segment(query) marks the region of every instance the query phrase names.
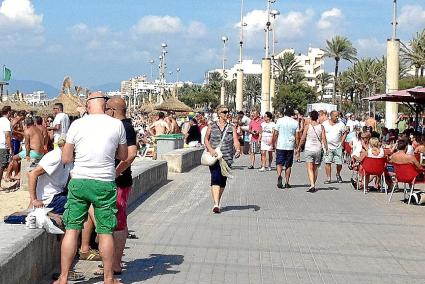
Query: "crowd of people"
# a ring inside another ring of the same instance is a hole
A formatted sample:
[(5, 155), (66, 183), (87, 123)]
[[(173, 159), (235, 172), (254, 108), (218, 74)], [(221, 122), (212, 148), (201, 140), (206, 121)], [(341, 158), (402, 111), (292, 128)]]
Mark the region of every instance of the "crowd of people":
[[(62, 241), (61, 258), (61, 271), (55, 283), (65, 283), (69, 280), (78, 280), (83, 276), (72, 270), (73, 260), (78, 250), (79, 259), (103, 261), (102, 269), (97, 273), (104, 275), (105, 283), (117, 283), (113, 276), (122, 273), (121, 260), (128, 233), (126, 213), (127, 201), (132, 187), (131, 164), (138, 155), (142, 156), (155, 137), (165, 134), (183, 134), (187, 147), (204, 147), (217, 162), (209, 166), (214, 214), (221, 213), (221, 200), (235, 159), (242, 155), (250, 156), (247, 170), (270, 171), (276, 165), (277, 189), (291, 189), (291, 172), (294, 162), (305, 160), (309, 185), (307, 192), (316, 193), (319, 166), (324, 162), (325, 184), (342, 183), (341, 171), (345, 163), (350, 170), (358, 172), (359, 178), (350, 180), (355, 188), (378, 189), (384, 185), (393, 188), (396, 183), (393, 164), (410, 164), (422, 171), (421, 156), (425, 153), (424, 136), (409, 126), (401, 115), (396, 129), (387, 129), (370, 116), (358, 120), (353, 113), (344, 115), (337, 111), (312, 110), (306, 117), (290, 107), (275, 114), (267, 112), (262, 115), (257, 111), (232, 113), (225, 105), (218, 106), (215, 111), (191, 113), (181, 116), (174, 113), (157, 112), (149, 115), (135, 112), (127, 112), (126, 102), (120, 97), (108, 98), (97, 92), (90, 94), (86, 102), (86, 115), (73, 121), (63, 110), (63, 104), (57, 103), (52, 107), (53, 116), (45, 118), (21, 111), (15, 112), (8, 106), (3, 107), (0, 122), (0, 179), (19, 181), (24, 173), (21, 166), (23, 159), (35, 164), (28, 175), (29, 208), (47, 207), (52, 209), (52, 213), (62, 215), (66, 232)], [(362, 177), (362, 162), (366, 159), (386, 159), (385, 180), (369, 175)], [(99, 251), (92, 249), (90, 240), (93, 233), (98, 235)], [(81, 246), (77, 249), (79, 237)], [(335, 174), (331, 173), (335, 164)], [(373, 180), (374, 186), (368, 187)]]

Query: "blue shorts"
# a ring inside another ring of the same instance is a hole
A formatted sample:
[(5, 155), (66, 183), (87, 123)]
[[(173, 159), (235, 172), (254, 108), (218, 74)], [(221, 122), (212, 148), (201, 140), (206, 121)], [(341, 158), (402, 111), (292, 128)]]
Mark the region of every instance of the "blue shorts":
[(65, 205), (67, 201), (67, 197), (65, 193), (62, 193), (55, 195), (49, 205), (45, 206), (48, 208), (53, 208), (52, 213), (57, 213), (55, 214), (63, 215), (63, 213), (65, 209)]
[(278, 165), (288, 168), (292, 167), (293, 163), (294, 154), (294, 150), (281, 150), (277, 149), (276, 152), (276, 163), (277, 167)]
[(223, 176), (221, 172), (221, 168), (219, 162), (216, 162), (214, 165), (209, 167), (211, 175), (211, 186), (219, 186), (222, 188), (224, 188), (226, 186), (227, 182), (227, 177)]
[(21, 141), (20, 141), (17, 139), (16, 138), (12, 138), (11, 140), (12, 148), (13, 155), (15, 155), (19, 153), (20, 151), (21, 145)]

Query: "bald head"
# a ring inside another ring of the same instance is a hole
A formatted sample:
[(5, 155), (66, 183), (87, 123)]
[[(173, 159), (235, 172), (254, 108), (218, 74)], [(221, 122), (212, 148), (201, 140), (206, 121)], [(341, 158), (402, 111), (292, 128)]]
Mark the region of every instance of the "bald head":
[(124, 99), (119, 96), (115, 96), (110, 99), (107, 102), (106, 106), (107, 114), (116, 118), (121, 119), (125, 118), (126, 114), (126, 103)]
[(95, 114), (104, 113), (106, 104), (106, 98), (102, 93), (98, 92), (92, 92), (88, 97), (86, 102), (87, 110), (89, 114)]

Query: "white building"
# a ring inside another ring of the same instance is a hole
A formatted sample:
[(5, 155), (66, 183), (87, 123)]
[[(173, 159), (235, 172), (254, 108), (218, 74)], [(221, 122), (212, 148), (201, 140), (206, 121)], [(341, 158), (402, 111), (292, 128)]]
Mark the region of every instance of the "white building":
[(43, 91), (36, 91), (34, 92), (29, 94), (25, 94), (23, 95), (23, 99), (27, 104), (32, 105), (46, 105), (51, 101), (48, 97), (46, 93)]
[[(255, 64), (253, 60), (242, 60), (242, 66), (243, 72), (246, 76), (248, 74), (261, 75), (262, 71), (261, 65), (260, 63), (256, 63)], [(226, 76), (226, 80), (231, 81), (236, 79), (237, 75), (237, 71), (241, 65), (238, 63), (229, 69), (225, 69)], [(209, 70), (206, 75), (206, 83), (208, 83), (210, 78), (211, 73), (219, 73), (221, 76), (223, 73), (223, 69), (215, 69), (213, 70)]]
[[(311, 87), (315, 88), (317, 84), (317, 91), (320, 92), (322, 88), (317, 80), (317, 77), (325, 72), (324, 69), (324, 63), (325, 53), (322, 49), (318, 48), (313, 48), (309, 47), (307, 55), (298, 53), (295, 57), (299, 64), (305, 72), (305, 75), (307, 80), (307, 84)], [(284, 49), (284, 50), (275, 56), (275, 58), (282, 58), (285, 53), (290, 53), (295, 54), (295, 50), (292, 48)]]

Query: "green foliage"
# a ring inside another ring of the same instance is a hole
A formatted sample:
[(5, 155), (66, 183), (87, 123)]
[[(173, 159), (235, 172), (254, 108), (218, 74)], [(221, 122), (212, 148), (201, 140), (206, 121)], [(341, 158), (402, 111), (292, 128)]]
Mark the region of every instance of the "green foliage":
[(409, 64), (409, 66), (413, 66), (415, 69), (415, 78), (419, 78), (419, 72), (423, 79), (424, 74), (425, 62), (425, 29), (421, 30), (423, 31), (417, 33), (415, 37), (409, 41), (407, 45), (402, 43), (401, 53), (403, 60)]
[(400, 90), (413, 88), (419, 86), (425, 87), (425, 78), (417, 77), (419, 78), (409, 77), (408, 78), (404, 78), (399, 81), (399, 88)]
[(247, 103), (247, 109), (250, 110), (255, 107), (259, 106), (261, 97), (261, 75), (248, 74), (245, 78), (244, 85), (244, 99)]
[(286, 108), (290, 108), (297, 109), (301, 113), (306, 113), (307, 103), (313, 103), (316, 101), (316, 97), (315, 93), (313, 89), (307, 85), (302, 83), (293, 84), (283, 85), (279, 88), (279, 92), (273, 101), (273, 105), (276, 111), (282, 111)]
[(291, 52), (285, 52), (281, 58), (277, 58), (274, 62), (274, 67), (278, 74), (277, 79), (277, 83), (279, 86), (283, 84), (297, 84), (305, 79), (305, 72), (300, 64), (297, 60), (295, 54)]
[(189, 85), (185, 84), (182, 88), (179, 88), (179, 100), (180, 100), (189, 106), (193, 108), (201, 108), (214, 106), (219, 104), (219, 94), (209, 85), (204, 86), (196, 85)]

